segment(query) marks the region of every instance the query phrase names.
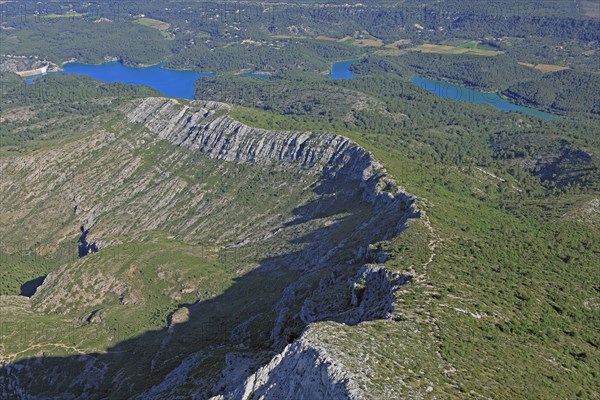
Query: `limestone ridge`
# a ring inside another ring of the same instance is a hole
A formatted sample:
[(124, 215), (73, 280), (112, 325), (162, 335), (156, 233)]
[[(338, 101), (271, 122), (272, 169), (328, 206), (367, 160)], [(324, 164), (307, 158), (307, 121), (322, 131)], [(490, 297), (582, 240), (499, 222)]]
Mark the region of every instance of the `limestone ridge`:
[[(173, 99), (159, 98), (148, 98), (125, 105), (122, 110), (130, 122), (141, 124), (159, 137), (176, 145), (199, 151), (211, 158), (234, 162), (265, 165), (278, 169), (291, 168), (338, 181), (360, 181), (361, 199), (372, 204), (376, 212), (364, 228), (374, 230), (368, 237), (379, 240), (386, 240), (398, 234), (404, 229), (409, 218), (420, 218), (420, 212), (416, 207), (416, 199), (398, 187), (380, 164), (375, 161), (370, 153), (343, 136), (327, 133), (285, 132), (254, 128), (237, 121), (227, 114), (231, 106), (214, 102), (195, 102), (185, 105)], [(357, 385), (341, 363), (331, 359), (314, 334), (313, 322), (329, 320), (350, 324), (389, 317), (394, 310), (394, 293), (398, 286), (407, 282), (411, 277), (391, 275), (381, 266), (368, 264), (355, 274), (348, 275), (340, 265), (330, 276), (321, 279), (318, 289), (304, 301), (296, 294), (310, 287), (310, 272), (286, 289), (281, 300), (275, 308), (278, 318), (271, 335), (275, 348), (284, 349), (267, 364), (244, 380), (237, 379), (226, 386), (225, 395), (215, 399), (325, 398), (338, 399), (358, 399), (363, 397)], [(299, 338), (286, 346), (289, 333), (283, 321), (300, 320), (308, 326)], [(356, 260), (363, 259), (370, 249), (360, 248), (356, 250)], [(381, 221), (391, 221), (393, 226), (389, 230)], [(294, 310), (299, 301), (302, 307)]]
[(191, 106), (180, 104), (176, 99), (158, 98), (145, 98), (128, 104), (122, 108), (129, 122), (142, 124), (159, 137), (176, 145), (199, 151), (211, 158), (226, 161), (273, 166), (275, 168), (299, 168), (310, 174), (321, 174), (326, 178), (344, 179), (361, 181), (362, 195), (363, 200), (386, 209), (395, 206), (404, 209), (405, 218), (419, 218), (420, 214), (415, 205), (415, 197), (405, 193), (401, 188), (397, 188), (382, 166), (374, 160), (371, 154), (347, 138), (330, 133), (320, 134), (301, 132), (290, 132), (274, 131), (251, 127), (219, 112), (230, 110), (230, 105), (214, 102), (190, 102)]

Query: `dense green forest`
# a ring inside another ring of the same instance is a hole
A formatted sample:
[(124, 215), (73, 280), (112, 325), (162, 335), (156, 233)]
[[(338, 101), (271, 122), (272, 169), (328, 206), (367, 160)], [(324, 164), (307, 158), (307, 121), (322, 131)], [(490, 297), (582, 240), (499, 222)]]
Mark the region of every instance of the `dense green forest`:
[[(528, 182), (534, 187), (525, 189), (534, 193), (572, 190), (592, 192), (600, 189), (597, 149), (600, 145), (598, 137), (593, 133), (597, 128), (596, 123), (583, 120), (560, 120), (551, 123), (521, 114), (505, 114), (487, 105), (466, 104), (440, 98), (410, 83), (401, 76), (393, 74), (376, 74), (345, 81), (333, 81), (324, 77), (307, 77), (301, 73), (280, 78), (263, 80), (240, 76), (224, 76), (200, 80), (197, 85), (197, 98), (229, 102), (266, 111), (283, 116), (307, 130), (331, 130), (343, 132), (360, 132), (376, 137), (392, 137), (400, 143), (408, 156), (432, 162), (453, 165), (495, 165), (509, 174), (529, 174), (533, 177)], [(280, 129), (299, 129), (287, 123), (276, 127)]]
[[(560, 120), (548, 122), (517, 114), (505, 114), (487, 107), (444, 100), (388, 74), (364, 77), (342, 82), (322, 82), (319, 92), (333, 95), (327, 103), (334, 110), (339, 100), (334, 89), (341, 87), (362, 93), (368, 97), (365, 104), (377, 104), (377, 98), (386, 106), (362, 109), (358, 120), (344, 116), (342, 123), (331, 111), (322, 117), (307, 109), (303, 115), (298, 108), (263, 111), (247, 108), (238, 109), (234, 116), (254, 125), (278, 129), (337, 131), (351, 137), (369, 149), (408, 190), (424, 198), (423, 202), (442, 243), (437, 258), (430, 267), (432, 287), (405, 291), (400, 304), (405, 309), (419, 309), (418, 318), (431, 314), (440, 326), (441, 354), (460, 370), (450, 375), (460, 380), (460, 393), (473, 391), (498, 398), (567, 398), (574, 393), (583, 398), (590, 398), (598, 368), (598, 336), (593, 327), (600, 317), (597, 307), (581, 306), (597, 296), (597, 259), (600, 254), (597, 212), (594, 205), (600, 190), (600, 176), (598, 122), (582, 120)], [(408, 235), (384, 247), (401, 269), (422, 245), (416, 237)], [(280, 97), (293, 96), (294, 91), (275, 91), (276, 104), (286, 104)], [(539, 363), (537, 353), (554, 358), (556, 364)], [(542, 373), (548, 379), (535, 380)]]
[(166, 66), (174, 68), (193, 68), (203, 71), (237, 71), (245, 69), (270, 72), (281, 74), (291, 70), (307, 71), (319, 73), (328, 71), (333, 61), (351, 58), (359, 56), (362, 52), (359, 48), (337, 43), (320, 42), (312, 40), (299, 40), (288, 39), (275, 41), (274, 43), (260, 42), (234, 44), (209, 50), (204, 47), (196, 46), (185, 49), (170, 59)]
[(584, 114), (594, 114), (600, 117), (600, 75), (571, 70), (546, 74), (531, 81), (518, 83), (510, 86), (504, 93), (512, 98), (519, 100), (526, 104), (531, 104), (539, 108), (567, 113)]
[[(334, 60), (363, 59), (352, 67), (357, 74), (366, 75), (391, 72), (407, 78), (415, 74), (451, 81), (485, 91), (497, 91), (526, 105), (571, 116), (597, 116), (598, 69), (600, 53), (594, 50), (594, 43), (600, 42), (600, 25), (597, 20), (588, 17), (570, 3), (537, 1), (524, 3), (508, 0), (482, 7), (453, 0), (427, 5), (412, 0), (402, 4), (382, 1), (366, 6), (344, 7), (340, 6), (320, 7), (313, 2), (300, 2), (287, 8), (280, 5), (215, 3), (204, 4), (182, 1), (170, 8), (160, 1), (118, 3), (108, 2), (102, 6), (24, 2), (21, 8), (7, 5), (0, 32), (3, 55), (37, 55), (57, 64), (74, 58), (83, 63), (96, 63), (115, 58), (128, 65), (145, 65), (166, 61), (166, 66), (177, 69), (188, 68), (206, 72), (262, 71), (281, 76), (296, 72), (326, 73)], [(494, 58), (463, 54), (457, 55), (429, 54), (408, 50), (423, 43), (464, 43), (470, 39), (478, 46), (503, 52)], [(543, 74), (535, 69), (519, 63), (545, 63), (573, 69), (568, 72)], [(165, 32), (135, 23), (141, 15), (167, 23)], [(401, 54), (383, 56), (379, 51), (386, 45), (392, 45), (398, 39), (405, 40)], [(352, 40), (340, 42), (342, 38), (354, 38), (358, 33), (366, 35), (368, 26), (368, 37), (379, 39), (369, 46), (359, 46)]]
[(414, 70), (410, 67), (398, 57), (383, 57), (375, 55), (362, 58), (350, 66), (350, 70), (354, 73), (360, 75), (370, 75), (384, 73), (389, 73), (409, 78), (414, 74)]
[(486, 57), (463, 55), (445, 55), (408, 52), (397, 57), (382, 58), (375, 56), (364, 58), (352, 66), (352, 71), (361, 75), (384, 73), (393, 73), (400, 76), (409, 77), (414, 74), (435, 79), (440, 79), (474, 88), (483, 91), (498, 92), (522, 104), (551, 112), (573, 116), (600, 117), (600, 75), (576, 70), (567, 70), (543, 73), (531, 67), (518, 64), (506, 56)]
[(514, 84), (535, 79), (541, 76), (541, 72), (518, 64), (506, 56), (487, 57), (464, 55), (450, 55), (428, 54), (413, 52), (408, 52), (400, 57), (400, 61), (411, 67), (420, 75), (456, 82), (486, 91), (503, 90)]
[[(68, 136), (67, 132), (75, 136), (78, 132), (72, 132), (72, 128), (85, 119), (104, 113), (129, 100), (140, 97), (161, 95), (156, 91), (144, 86), (136, 86), (119, 83), (102, 83), (87, 77), (66, 75), (49, 75), (39, 79), (33, 85), (25, 85), (23, 79), (14, 74), (2, 73), (0, 77), (0, 108), (3, 116), (0, 131), (0, 153), (20, 151), (26, 148), (47, 146), (61, 136)], [(57, 124), (61, 129), (48, 132), (45, 128), (45, 121), (60, 120)]]
[(16, 55), (35, 55), (43, 57), (57, 64), (75, 58), (81, 62), (94, 64), (106, 61), (106, 57), (116, 57), (126, 64), (133, 65), (154, 64), (168, 57), (171, 53), (171, 43), (163, 38), (158, 31), (141, 25), (128, 22), (103, 22), (95, 23), (77, 18), (64, 21), (47, 20), (13, 23), (17, 33), (10, 31), (0, 31), (0, 39), (2, 43), (2, 53)]
[[(201, 3), (190, 1), (179, 1), (166, 8), (163, 1), (83, 3), (79, 4), (26, 1), (18, 3), (7, 2), (3, 26), (16, 29), (0, 30), (0, 37), (7, 47), (1, 50), (9, 54), (36, 54), (56, 60), (77, 57), (84, 61), (97, 61), (108, 55), (118, 57), (129, 63), (144, 64), (161, 61), (168, 56), (181, 54), (177, 65), (185, 64), (180, 60), (206, 53), (201, 49), (214, 49), (230, 43), (245, 40), (269, 40), (278, 35), (297, 37), (316, 37), (321, 35), (339, 39), (364, 31), (386, 43), (392, 43), (400, 39), (409, 39), (415, 44), (426, 42), (437, 43), (452, 37), (484, 41), (502, 50), (519, 54), (520, 61), (541, 62), (539, 58), (568, 59), (570, 64), (597, 69), (597, 57), (581, 55), (600, 39), (600, 22), (579, 14), (580, 10), (569, 2), (534, 1), (525, 3), (514, 0), (504, 0), (483, 6), (476, 2), (447, 1), (427, 4), (413, 0), (400, 3), (383, 1), (349, 7), (340, 4), (321, 7), (310, 1), (298, 1), (295, 5), (219, 2)], [(156, 30), (131, 23), (142, 14), (170, 24), (168, 30), (175, 38), (171, 41)], [(545, 43), (537, 47), (532, 42)]]

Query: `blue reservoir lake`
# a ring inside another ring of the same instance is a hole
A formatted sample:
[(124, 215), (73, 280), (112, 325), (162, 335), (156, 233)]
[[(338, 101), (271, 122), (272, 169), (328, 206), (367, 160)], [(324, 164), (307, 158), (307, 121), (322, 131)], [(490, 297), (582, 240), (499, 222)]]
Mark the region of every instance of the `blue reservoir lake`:
[[(76, 74), (85, 75), (104, 82), (113, 83), (118, 82), (130, 84), (146, 85), (155, 89), (167, 96), (194, 100), (195, 84), (196, 80), (203, 77), (211, 77), (215, 75), (214, 73), (201, 73), (190, 70), (171, 70), (162, 68), (163, 64), (159, 64), (147, 67), (132, 67), (126, 66), (119, 62), (115, 61), (94, 65), (84, 64), (75, 62), (63, 64), (63, 71), (55, 72), (58, 74)], [(27, 82), (31, 83), (32, 79)]]
[[(553, 120), (557, 116), (534, 109), (514, 104), (495, 93), (485, 93), (462, 86), (453, 84), (438, 80), (427, 79), (417, 76), (410, 81), (442, 98), (452, 99), (460, 102), (464, 102), (480, 104), (488, 104), (499, 110), (506, 112), (515, 111), (531, 115), (546, 120)], [(350, 71), (350, 66), (357, 61), (340, 61), (333, 65), (330, 77), (335, 80), (342, 80), (351, 79), (357, 76)]]
[[(93, 65), (74, 62), (64, 64), (62, 71), (52, 73), (63, 74), (79, 74), (88, 76), (101, 81), (112, 83), (119, 82), (129, 84), (146, 85), (155, 89), (167, 96), (193, 100), (195, 93), (195, 81), (200, 78), (216, 76), (214, 72), (202, 73), (191, 70), (172, 70), (163, 68), (164, 63), (146, 67), (130, 67), (116, 61)], [(461, 102), (488, 104), (499, 110), (506, 112), (515, 111), (538, 117), (545, 120), (554, 120), (557, 116), (528, 107), (516, 105), (494, 93), (485, 93), (462, 86), (438, 80), (434, 80), (415, 76), (411, 82), (433, 93), (439, 97), (451, 99)], [(356, 60), (348, 60), (334, 63), (329, 77), (334, 80), (346, 80), (358, 77), (349, 70)], [(246, 72), (241, 75), (263, 80), (270, 79), (269, 75), (251, 72)], [(36, 77), (32, 77), (25, 82), (31, 84)]]
[(488, 104), (499, 110), (506, 112), (515, 111), (538, 117), (545, 120), (553, 120), (557, 116), (540, 111), (532, 108), (516, 105), (494, 93), (486, 93), (478, 91), (462, 86), (449, 83), (443, 81), (427, 79), (416, 76), (410, 81), (442, 98), (452, 99), (460, 102), (464, 102), (480, 104)]
[(337, 62), (333, 64), (331, 73), (330, 78), (334, 80), (346, 80), (351, 79), (357, 76), (351, 72), (350, 67), (357, 61), (351, 60), (348, 61), (343, 61)]

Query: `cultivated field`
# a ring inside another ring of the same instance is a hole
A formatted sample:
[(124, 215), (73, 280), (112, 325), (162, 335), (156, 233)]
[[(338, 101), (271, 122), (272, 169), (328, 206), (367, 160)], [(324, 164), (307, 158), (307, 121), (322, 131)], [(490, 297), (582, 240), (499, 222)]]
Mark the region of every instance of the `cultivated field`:
[(70, 18), (81, 17), (85, 15), (74, 11), (70, 11), (63, 14), (58, 14), (54, 13), (45, 15), (42, 15), (41, 18), (46, 19)]
[(467, 47), (461, 46), (461, 47), (445, 45), (428, 44), (424, 44), (410, 49), (408, 50), (414, 51), (418, 51), (424, 53), (431, 53), (442, 54), (457, 55), (464, 54), (484, 56), (495, 56), (503, 53), (502, 52), (490, 50), (486, 50), (475, 48)]
[(324, 36), (317, 36), (316, 39), (317, 40), (333, 42), (337, 41), (338, 39), (330, 37)]
[(568, 67), (561, 66), (557, 65), (545, 64), (533, 64), (521, 62), (518, 63), (518, 64), (532, 68), (534, 68), (544, 73), (556, 72), (569, 69)]
[(587, 0), (583, 0), (581, 3), (582, 10), (585, 15), (592, 18), (600, 18), (600, 3), (596, 1)]
[(140, 18), (135, 21), (136, 23), (152, 28), (162, 31), (164, 31), (168, 30), (170, 26), (168, 23), (158, 20), (150, 18)]
[(368, 31), (365, 30), (361, 31), (355, 31), (353, 35), (349, 35), (342, 38), (337, 42), (345, 43), (361, 47), (380, 47), (384, 46), (384, 42), (379, 38), (371, 35)]
[(150, 18), (138, 18), (134, 22), (147, 27), (160, 31), (161, 35), (167, 40), (174, 40), (174, 34), (168, 31), (171, 25), (166, 22)]

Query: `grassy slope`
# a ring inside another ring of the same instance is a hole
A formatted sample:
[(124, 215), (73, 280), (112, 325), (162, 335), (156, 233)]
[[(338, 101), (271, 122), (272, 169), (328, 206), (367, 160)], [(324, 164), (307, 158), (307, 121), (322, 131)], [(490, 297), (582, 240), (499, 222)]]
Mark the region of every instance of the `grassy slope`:
[[(69, 354), (61, 350), (61, 345), (84, 352), (102, 352), (118, 342), (136, 337), (146, 331), (163, 328), (168, 315), (176, 310), (179, 304), (195, 302), (197, 296), (209, 298), (222, 292), (231, 285), (231, 272), (217, 257), (215, 252), (211, 252), (202, 247), (188, 245), (168, 239), (158, 234), (152, 242), (128, 243), (80, 260), (73, 265), (65, 264), (59, 270), (59, 285), (47, 289), (44, 295), (49, 296), (48, 301), (22, 299), (24, 311), (29, 319), (25, 322), (20, 314), (6, 312), (15, 304), (9, 296), (4, 298), (3, 318), (5, 323), (2, 357), (4, 361), (12, 361), (37, 355), (41, 352), (55, 356)], [(99, 278), (94, 281), (89, 276), (104, 276), (131, 283), (132, 292), (128, 293), (130, 304), (120, 307), (111, 307), (119, 303), (118, 293), (104, 292), (93, 289)], [(52, 304), (52, 296), (62, 296), (55, 291), (67, 291), (73, 295), (59, 304)], [(85, 320), (99, 310), (103, 311), (95, 318), (100, 322), (92, 325)], [(44, 339), (39, 332), (52, 331), (51, 339)], [(52, 308), (61, 313), (43, 313), (48, 308)], [(203, 293), (197, 294), (197, 287), (201, 283)], [(17, 330), (21, 326), (30, 326), (29, 330)], [(58, 329), (62, 323), (64, 330)], [(102, 303), (97, 302), (102, 297)]]

